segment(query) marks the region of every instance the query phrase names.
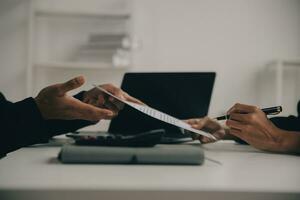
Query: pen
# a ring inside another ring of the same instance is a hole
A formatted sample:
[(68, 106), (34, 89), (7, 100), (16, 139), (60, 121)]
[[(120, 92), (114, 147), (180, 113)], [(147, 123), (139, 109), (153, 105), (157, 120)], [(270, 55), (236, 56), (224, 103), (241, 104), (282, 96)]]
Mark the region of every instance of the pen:
[[(281, 111), (282, 113), (282, 106), (274, 106), (276, 107), (263, 108), (262, 111), (267, 115), (275, 115), (280, 113)], [(229, 119), (230, 115), (225, 115), (223, 116), (221, 116), (214, 119), (218, 120), (224, 120)]]

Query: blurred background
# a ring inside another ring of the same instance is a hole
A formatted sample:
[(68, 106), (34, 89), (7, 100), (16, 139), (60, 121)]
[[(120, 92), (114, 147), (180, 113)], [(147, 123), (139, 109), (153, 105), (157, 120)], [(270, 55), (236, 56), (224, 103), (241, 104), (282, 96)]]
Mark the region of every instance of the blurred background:
[[(284, 110), (283, 115), (296, 114), (297, 102), (300, 98), (300, 0), (229, 0), (225, 1), (213, 0), (0, 0), (0, 90), (9, 100), (16, 101), (29, 96), (34, 96), (44, 87), (51, 84), (65, 81), (77, 75), (85, 75), (87, 82), (81, 89), (90, 89), (93, 83), (99, 84), (108, 82), (120, 85), (124, 73), (132, 71), (152, 72), (161, 71), (167, 72), (188, 71), (204, 72), (213, 71), (218, 73), (209, 112), (212, 117), (222, 114), (236, 102), (266, 106), (283, 105)], [(193, 89), (195, 93), (201, 93), (201, 84)]]

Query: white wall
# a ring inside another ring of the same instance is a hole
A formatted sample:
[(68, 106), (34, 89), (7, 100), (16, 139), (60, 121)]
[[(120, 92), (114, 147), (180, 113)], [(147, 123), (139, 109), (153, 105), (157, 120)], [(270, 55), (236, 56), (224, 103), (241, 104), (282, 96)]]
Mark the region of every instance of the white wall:
[(28, 36), (27, 21), (28, 5), (26, 0), (1, 0), (0, 13), (0, 91), (5, 94), (6, 97), (13, 100), (17, 100), (25, 97), (26, 93), (26, 77), (27, 51), (27, 40)]
[[(143, 42), (143, 48), (135, 55), (135, 63), (136, 69), (149, 71), (156, 70), (166, 71), (170, 70), (180, 71), (184, 70), (195, 71), (217, 71), (217, 80), (210, 111), (211, 115), (216, 115), (224, 111), (237, 101), (252, 104), (258, 104), (257, 91), (259, 87), (257, 80), (258, 75), (266, 63), (273, 59), (278, 58), (300, 57), (300, 1), (294, 0), (228, 0), (224, 1), (216, 0), (162, 0), (142, 1), (136, 0), (135, 32)], [(200, 86), (195, 92), (202, 92)]]
[[(266, 63), (275, 58), (290, 57), (300, 57), (300, 0), (228, 0), (224, 1), (216, 0), (134, 0), (134, 31), (136, 36), (142, 40), (142, 48), (134, 53), (134, 70), (139, 71), (216, 71), (218, 75), (210, 111), (213, 116), (223, 112), (236, 102), (241, 102), (253, 104), (258, 104), (257, 91), (259, 87), (257, 80), (258, 75)], [(0, 71), (0, 90), (4, 92), (7, 97), (14, 100), (25, 97), (26, 42), (27, 37), (25, 17), (27, 7), (20, 3), (12, 9), (15, 0), (6, 0), (7, 8), (1, 6), (0, 15), (6, 18), (0, 17), (0, 58), (1, 62)], [(202, 92), (200, 86), (195, 92)], [(18, 15), (13, 15), (7, 13), (13, 13)], [(8, 35), (6, 30), (10, 30)]]

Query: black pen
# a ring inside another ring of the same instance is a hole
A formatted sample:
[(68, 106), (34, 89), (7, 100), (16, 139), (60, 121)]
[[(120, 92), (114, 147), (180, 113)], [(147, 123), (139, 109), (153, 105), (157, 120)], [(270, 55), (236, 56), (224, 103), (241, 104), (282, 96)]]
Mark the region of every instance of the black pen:
[[(282, 106), (274, 106), (276, 107), (264, 108), (261, 110), (267, 115), (275, 115), (280, 113), (281, 111), (282, 113)], [(230, 115), (225, 115), (223, 116), (221, 116), (214, 119), (218, 120), (224, 120), (229, 119)]]

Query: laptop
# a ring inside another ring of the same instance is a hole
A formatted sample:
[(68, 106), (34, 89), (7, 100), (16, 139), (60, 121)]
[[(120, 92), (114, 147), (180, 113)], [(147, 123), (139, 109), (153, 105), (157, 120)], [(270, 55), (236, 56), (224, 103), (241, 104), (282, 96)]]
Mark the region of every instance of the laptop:
[[(163, 112), (180, 119), (185, 119), (202, 117), (207, 115), (210, 103), (216, 75), (216, 72), (165, 72), (163, 73), (159, 72), (152, 73), (125, 73), (121, 86), (122, 89), (132, 96), (138, 98), (148, 105)], [(191, 138), (184, 134), (183, 134), (181, 129), (152, 118), (141, 113), (127, 106), (125, 106), (123, 110), (119, 112), (119, 115), (111, 121), (108, 132), (115, 134), (131, 135), (158, 129), (165, 129), (165, 134), (162, 143), (174, 143), (187, 141)]]

